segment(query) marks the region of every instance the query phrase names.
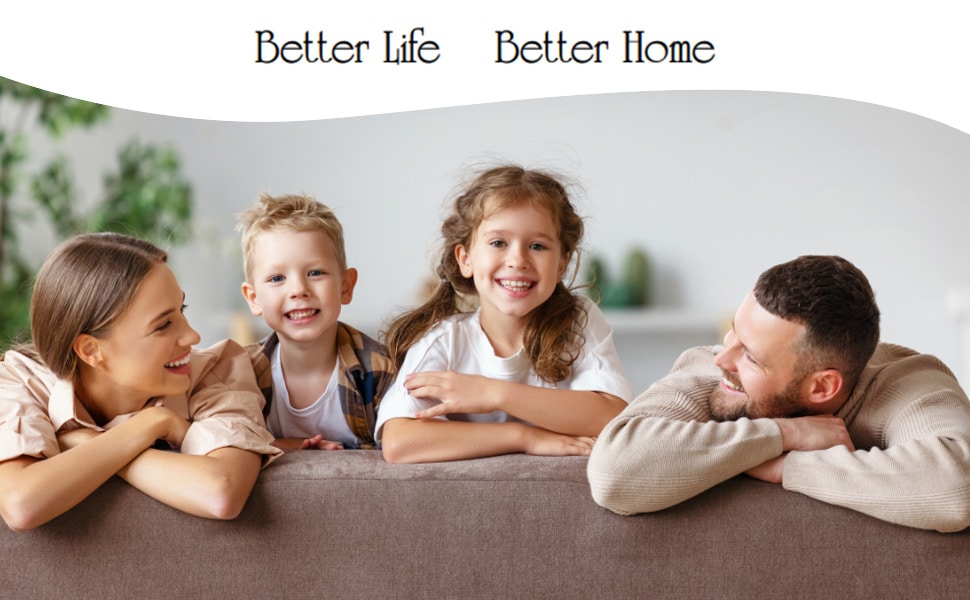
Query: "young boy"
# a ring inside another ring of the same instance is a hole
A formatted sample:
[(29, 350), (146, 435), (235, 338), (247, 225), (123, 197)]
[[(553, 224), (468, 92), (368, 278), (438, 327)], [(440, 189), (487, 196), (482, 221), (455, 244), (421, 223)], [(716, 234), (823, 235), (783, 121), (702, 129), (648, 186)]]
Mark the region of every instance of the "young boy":
[(351, 302), (358, 272), (346, 266), (342, 227), (332, 210), (310, 197), (298, 195), (275, 197), (263, 194), (258, 203), (239, 215), (238, 229), (241, 233), (246, 277), (241, 290), (253, 315), (262, 317), (274, 333), (249, 348), (258, 381), (266, 399), (266, 424), (276, 439), (275, 445), (285, 451), (305, 449), (375, 448), (374, 429), (378, 404), (393, 380), (393, 368), (383, 345), (338, 320), (342, 305)]

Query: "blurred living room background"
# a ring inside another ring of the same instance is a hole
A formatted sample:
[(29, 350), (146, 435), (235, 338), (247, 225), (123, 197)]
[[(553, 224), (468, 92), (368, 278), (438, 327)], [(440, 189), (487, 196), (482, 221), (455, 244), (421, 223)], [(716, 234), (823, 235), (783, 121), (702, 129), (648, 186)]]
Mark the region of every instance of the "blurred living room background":
[[(735, 309), (763, 269), (802, 254), (841, 254), (868, 274), (883, 313), (883, 339), (940, 356), (965, 384), (970, 372), (970, 136), (941, 123), (882, 106), (826, 97), (766, 92), (650, 92), (552, 98), (307, 122), (252, 123), (204, 121), (110, 109), (90, 126), (66, 127), (61, 136), (51, 136), (36, 114), (17, 118), (20, 100), (0, 91), (0, 147), (19, 126), (26, 144), (10, 194), (9, 225), (16, 229), (16, 253), (27, 268), (35, 268), (67, 230), (107, 227), (106, 207), (114, 207), (115, 228), (151, 237), (171, 251), (171, 263), (186, 292), (189, 318), (207, 345), (229, 336), (246, 341), (267, 333), (262, 321), (249, 315), (239, 290), (243, 275), (235, 217), (261, 194), (308, 193), (333, 207), (345, 228), (348, 262), (361, 272), (353, 302), (344, 308), (342, 319), (375, 336), (397, 312), (418, 302), (428, 285), (440, 221), (455, 188), (474, 168), (509, 161), (563, 173), (576, 183), (577, 208), (586, 218), (585, 252), (577, 281), (583, 281), (591, 264), (606, 276), (602, 289), (628, 275), (630, 256), (638, 256), (646, 294), (643, 306), (607, 307), (624, 364), (637, 392), (665, 373), (681, 350), (695, 344), (718, 342)], [(62, 166), (46, 170), (63, 155)]]

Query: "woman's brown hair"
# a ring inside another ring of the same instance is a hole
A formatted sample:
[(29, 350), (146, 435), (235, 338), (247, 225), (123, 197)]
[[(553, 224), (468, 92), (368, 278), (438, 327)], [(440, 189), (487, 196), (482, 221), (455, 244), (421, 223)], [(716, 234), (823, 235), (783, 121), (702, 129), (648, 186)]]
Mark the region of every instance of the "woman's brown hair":
[(140, 284), (154, 266), (167, 261), (167, 254), (149, 242), (118, 233), (80, 234), (60, 244), (47, 258), (36, 276), (32, 294), (30, 315), (33, 350), (58, 378), (73, 378), (76, 372), (78, 360), (73, 348), (74, 341), (84, 332), (98, 338), (106, 336), (111, 325), (126, 309)]
[[(433, 326), (446, 317), (461, 312), (464, 299), (477, 295), (472, 278), (463, 277), (455, 255), (456, 245), (469, 247), (476, 229), (485, 219), (508, 208), (529, 204), (548, 210), (557, 228), (565, 261), (579, 260), (579, 245), (584, 229), (583, 221), (576, 213), (565, 186), (553, 174), (506, 164), (481, 172), (455, 200), (451, 213), (441, 226), (442, 238), (436, 270), (440, 282), (431, 298), (419, 307), (403, 314), (392, 322), (385, 335), (385, 341), (396, 368), (400, 368), (408, 349)], [(560, 280), (549, 300), (531, 312), (525, 335), (524, 345), (535, 371), (542, 379), (552, 382), (562, 380), (567, 376), (585, 341), (582, 333), (587, 316), (579, 298)], [(576, 275), (574, 267), (570, 280)]]

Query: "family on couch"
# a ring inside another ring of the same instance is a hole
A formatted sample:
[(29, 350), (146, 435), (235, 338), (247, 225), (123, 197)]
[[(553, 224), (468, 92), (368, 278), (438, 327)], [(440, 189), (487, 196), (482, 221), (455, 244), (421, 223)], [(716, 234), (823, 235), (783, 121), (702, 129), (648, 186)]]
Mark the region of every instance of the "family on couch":
[(380, 344), (338, 320), (342, 305), (351, 302), (358, 273), (346, 264), (341, 226), (327, 207), (307, 197), (264, 197), (240, 218), (247, 278), (241, 287), (250, 309), (273, 329), (273, 335), (247, 350), (228, 340), (206, 350), (191, 349), (200, 339), (184, 318), (185, 297), (158, 247), (120, 234), (86, 234), (66, 241), (50, 255), (35, 280), (31, 314), (32, 343), (7, 352), (0, 367), (0, 517), (15, 530), (34, 528), (69, 510), (115, 474), (173, 508), (209, 518), (230, 519), (239, 514), (259, 474), (281, 451), (380, 447), (387, 462), (437, 462), (507, 454), (589, 455), (588, 477), (595, 502), (622, 515), (665, 509), (741, 473), (891, 522), (920, 528), (959, 532), (970, 524), (970, 404), (952, 373), (937, 359), (879, 341), (879, 311), (866, 276), (840, 256), (804, 256), (765, 271), (738, 309), (723, 346), (688, 349), (670, 373), (634, 399), (602, 311), (571, 287), (584, 227), (562, 181), (549, 173), (508, 165), (481, 171), (457, 197), (442, 230), (437, 289), (426, 303), (394, 319)]

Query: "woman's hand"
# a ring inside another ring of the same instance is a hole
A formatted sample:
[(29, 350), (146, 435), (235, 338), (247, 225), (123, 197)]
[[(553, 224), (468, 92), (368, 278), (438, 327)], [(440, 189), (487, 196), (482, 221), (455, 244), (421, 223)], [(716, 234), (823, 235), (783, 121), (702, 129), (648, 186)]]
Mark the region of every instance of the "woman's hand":
[(164, 440), (174, 449), (179, 449), (190, 425), (189, 421), (164, 406), (154, 406), (142, 410), (133, 416), (130, 420), (151, 428), (154, 432), (155, 439)]
[[(155, 439), (163, 439), (174, 448), (179, 448), (190, 425), (188, 421), (167, 408), (162, 406), (145, 408), (134, 415), (129, 419), (139, 426), (150, 429)], [(69, 450), (98, 437), (102, 432), (85, 427), (78, 428), (59, 433), (57, 437), (61, 451)]]
[(500, 409), (502, 387), (506, 382), (478, 375), (468, 375), (450, 371), (426, 371), (409, 374), (405, 379), (404, 384), (410, 395), (417, 399), (438, 401), (440, 404), (417, 413), (416, 418), (427, 418), (459, 413), (472, 414), (488, 413)]

